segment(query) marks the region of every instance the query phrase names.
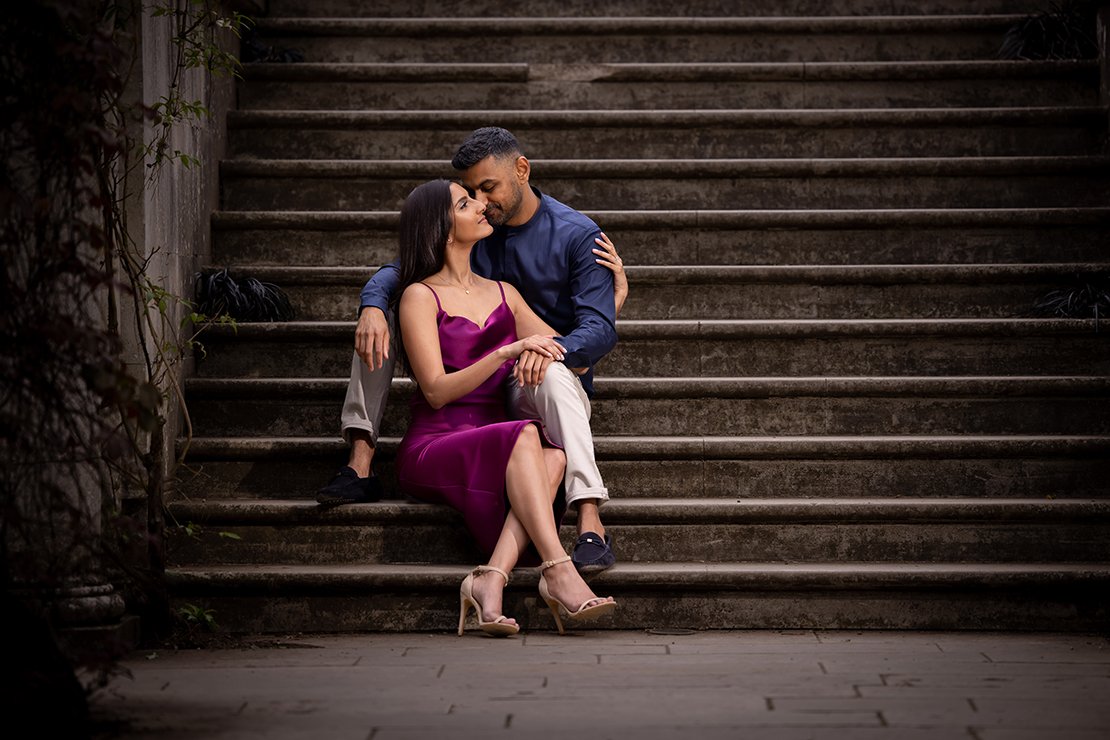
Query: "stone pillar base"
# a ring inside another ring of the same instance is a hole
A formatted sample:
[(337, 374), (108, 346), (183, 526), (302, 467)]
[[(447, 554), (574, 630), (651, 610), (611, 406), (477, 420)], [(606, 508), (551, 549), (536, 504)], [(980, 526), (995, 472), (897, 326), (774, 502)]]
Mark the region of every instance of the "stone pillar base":
[(10, 595), (28, 606), (32, 612), (47, 615), (60, 649), (76, 664), (101, 663), (112, 660), (139, 645), (139, 618), (125, 615), (125, 602), (111, 583), (86, 583), (54, 588), (28, 588), (14, 589)]
[(56, 636), (60, 650), (77, 666), (91, 666), (118, 659), (130, 652), (139, 648), (141, 643), (141, 619), (134, 615), (124, 615), (113, 622), (104, 624), (88, 626), (72, 626), (59, 629)]

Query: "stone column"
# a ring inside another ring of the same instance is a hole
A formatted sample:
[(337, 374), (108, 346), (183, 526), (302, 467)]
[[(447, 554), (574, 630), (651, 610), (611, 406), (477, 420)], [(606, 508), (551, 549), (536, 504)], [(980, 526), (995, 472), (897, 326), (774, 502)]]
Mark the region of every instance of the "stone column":
[(1098, 7), (1096, 32), (1099, 50), (1100, 94), (1100, 105), (1105, 106), (1110, 106), (1110, 0), (1101, 0)]

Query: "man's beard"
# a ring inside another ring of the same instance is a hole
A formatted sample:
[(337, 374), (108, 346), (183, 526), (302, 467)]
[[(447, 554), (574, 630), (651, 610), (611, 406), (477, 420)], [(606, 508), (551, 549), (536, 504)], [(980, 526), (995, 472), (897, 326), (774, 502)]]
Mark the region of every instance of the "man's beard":
[(516, 216), (519, 211), (523, 198), (523, 193), (522, 189), (516, 189), (513, 194), (513, 200), (506, 205), (501, 204), (493, 205), (487, 204), (484, 215), (490, 224), (496, 226), (501, 226)]

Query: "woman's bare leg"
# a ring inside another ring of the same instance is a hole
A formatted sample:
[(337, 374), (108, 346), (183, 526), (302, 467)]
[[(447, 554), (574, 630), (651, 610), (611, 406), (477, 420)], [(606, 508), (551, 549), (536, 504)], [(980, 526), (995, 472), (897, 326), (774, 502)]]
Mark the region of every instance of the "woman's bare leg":
[[(514, 511), (510, 508), (503, 529), (488, 564), (510, 573), (524, 550), (531, 541), (527, 533)], [(502, 613), (502, 592), (505, 585), (502, 578), (496, 574), (486, 573), (475, 578), (473, 585), (473, 594), (481, 605), (483, 621), (491, 621)], [(548, 481), (550, 505), (555, 500), (565, 472), (565, 456), (561, 450), (553, 448), (543, 448), (543, 455)], [(510, 618), (509, 621), (515, 624), (515, 620)]]
[(545, 447), (542, 449), (547, 473), (551, 500), (553, 503), (558, 494), (558, 490), (564, 478), (566, 467), (566, 458), (565, 454), (561, 449)]
[[(506, 483), (511, 507), (536, 547), (543, 560), (556, 560), (566, 555), (557, 531), (551, 509), (551, 484), (538, 432), (534, 425), (529, 425), (520, 433), (507, 467)], [(596, 597), (569, 560), (544, 571), (544, 576), (551, 594), (572, 610), (576, 610), (580, 605)]]

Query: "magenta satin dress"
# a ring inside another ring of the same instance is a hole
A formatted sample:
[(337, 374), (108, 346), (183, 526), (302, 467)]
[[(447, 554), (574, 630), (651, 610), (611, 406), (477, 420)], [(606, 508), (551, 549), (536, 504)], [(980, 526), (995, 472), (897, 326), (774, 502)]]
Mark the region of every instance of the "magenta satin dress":
[[(411, 422), (397, 452), (397, 473), (401, 492), (422, 501), (448, 505), (461, 513), (481, 552), (490, 556), (503, 528), (509, 507), (505, 484), (507, 463), (520, 433), (528, 424), (537, 424), (545, 445), (552, 446), (539, 421), (511, 420), (506, 409), (506, 386), (514, 364), (510, 359), (472, 392), (437, 410), (431, 407), (417, 388), (410, 400)], [(436, 317), (443, 363), (446, 373), (465, 368), (494, 350), (517, 340), (514, 317), (506, 301), (503, 287), (498, 283), (503, 298), (481, 327), (467, 318), (446, 314), (434, 290), (438, 309)], [(553, 509), (557, 526), (565, 512), (565, 499), (561, 489)], [(521, 556), (520, 565), (538, 564), (539, 558), (532, 547)]]

